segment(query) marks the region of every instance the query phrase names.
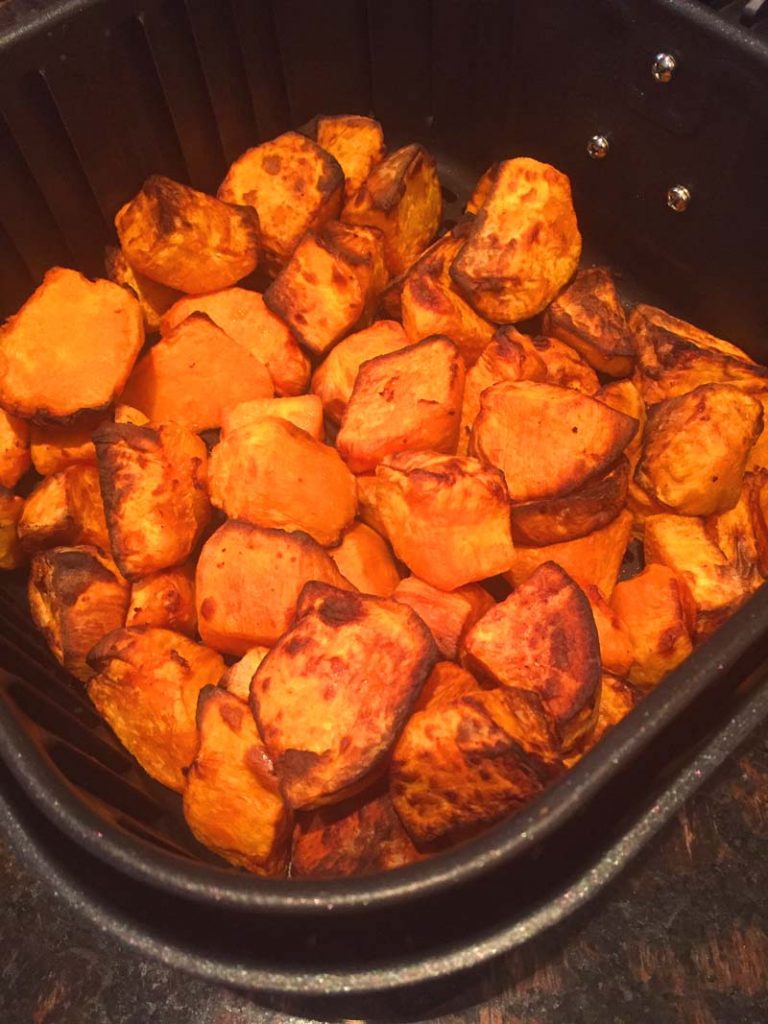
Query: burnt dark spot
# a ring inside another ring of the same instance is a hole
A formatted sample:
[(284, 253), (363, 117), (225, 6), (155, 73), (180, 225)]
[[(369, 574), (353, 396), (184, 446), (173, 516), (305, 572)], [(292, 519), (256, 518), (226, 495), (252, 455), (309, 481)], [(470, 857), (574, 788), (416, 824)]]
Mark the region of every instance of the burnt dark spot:
[(331, 683), (327, 683), (323, 688), (322, 693), (322, 698), (326, 701), (330, 701), (335, 697), (337, 690), (335, 685)]
[(345, 735), (340, 739), (339, 744), (339, 748), (340, 752), (346, 751), (349, 747), (351, 743), (351, 736)]
[(347, 282), (347, 277), (338, 267), (334, 266), (333, 268), (331, 277), (332, 283), (338, 287), (344, 287)]
[(365, 617), (364, 603), (360, 595), (349, 592), (339, 592), (325, 598), (317, 609), (318, 616), (324, 624), (333, 627), (360, 620)]
[(277, 765), (280, 775), (288, 780), (299, 779), (310, 774), (323, 759), (321, 755), (311, 751), (289, 748), (278, 758)]
[(242, 726), (243, 716), (244, 711), (241, 707), (235, 706), (230, 701), (226, 700), (221, 703), (220, 710), (221, 717), (234, 732), (239, 732)]
[(190, 664), (177, 650), (172, 648), (169, 653), (169, 657), (185, 671), (190, 671)]
[(202, 602), (200, 608), (200, 614), (203, 619), (209, 620), (216, 614), (217, 607), (215, 599), (211, 597), (206, 597)]
[(275, 154), (270, 154), (264, 158), (263, 163), (264, 170), (269, 174), (274, 175), (280, 173), (282, 166), (282, 160), (280, 156)]
[(552, 667), (561, 670), (567, 669), (569, 665), (568, 639), (564, 630), (560, 627), (556, 627), (551, 633), (550, 644), (550, 658)]
[(299, 635), (294, 635), (284, 642), (283, 651), (290, 656), (295, 656), (312, 644), (311, 638)]

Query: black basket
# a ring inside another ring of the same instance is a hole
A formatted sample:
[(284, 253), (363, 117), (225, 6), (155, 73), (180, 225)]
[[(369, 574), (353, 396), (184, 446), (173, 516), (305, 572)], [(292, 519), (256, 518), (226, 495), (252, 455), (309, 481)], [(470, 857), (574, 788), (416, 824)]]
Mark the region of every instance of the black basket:
[[(389, 143), (421, 141), (438, 157), (448, 220), (457, 218), (473, 181), (493, 159), (525, 153), (550, 161), (570, 175), (589, 258), (605, 259), (617, 270), (625, 298), (654, 302), (740, 344), (754, 357), (768, 363), (768, 54), (757, 4), (728, 4), (720, 14), (693, 0), (324, 0), (147, 0), (11, 2), (0, 9), (0, 305), (6, 314), (19, 306), (50, 265), (59, 263), (99, 276), (114, 213), (149, 173), (162, 173), (213, 191), (231, 160), (248, 147), (320, 112), (371, 112), (383, 122)], [(61, 672), (30, 623), (20, 576), (0, 583), (0, 747), (6, 828), (38, 866), (94, 918), (135, 945), (200, 974), (256, 988), (317, 994), (384, 989), (464, 968), (525, 940), (556, 921), (605, 884), (768, 710), (768, 587), (763, 589), (556, 785), (517, 816), (448, 854), (385, 875), (320, 883), (260, 880), (229, 868), (194, 841), (184, 823), (179, 798), (148, 779), (89, 707), (81, 686)], [(661, 51), (674, 55), (678, 69), (667, 84), (654, 81), (650, 66)], [(676, 184), (688, 188), (692, 201), (683, 215), (667, 207), (667, 191)], [(607, 159), (590, 160), (586, 143), (598, 133), (610, 141)]]

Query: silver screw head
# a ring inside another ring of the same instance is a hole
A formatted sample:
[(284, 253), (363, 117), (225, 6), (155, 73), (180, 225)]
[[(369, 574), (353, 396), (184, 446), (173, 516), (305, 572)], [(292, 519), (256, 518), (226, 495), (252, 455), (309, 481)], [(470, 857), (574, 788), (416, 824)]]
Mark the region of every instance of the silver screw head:
[(683, 185), (674, 185), (668, 189), (666, 197), (667, 206), (672, 210), (678, 213), (684, 212), (688, 209), (691, 199), (691, 194), (689, 189)]
[(670, 82), (672, 79), (677, 67), (677, 60), (672, 54), (661, 52), (655, 56), (652, 66), (652, 73), (653, 77), (657, 82), (665, 84)]
[(592, 159), (599, 160), (605, 158), (608, 154), (610, 147), (609, 141), (605, 135), (597, 134), (591, 137), (587, 144), (587, 153)]

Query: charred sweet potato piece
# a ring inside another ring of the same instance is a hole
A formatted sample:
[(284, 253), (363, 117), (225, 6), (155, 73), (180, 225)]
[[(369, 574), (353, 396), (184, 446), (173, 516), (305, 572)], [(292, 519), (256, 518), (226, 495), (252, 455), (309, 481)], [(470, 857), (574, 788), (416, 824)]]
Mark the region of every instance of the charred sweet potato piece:
[(292, 860), (292, 876), (323, 878), (359, 876), (396, 868), (420, 860), (421, 855), (404, 829), (387, 793), (377, 788), (330, 807), (324, 807), (306, 814), (294, 832)]
[(231, 166), (218, 191), (218, 198), (228, 203), (247, 204), (257, 211), (266, 268), (273, 273), (287, 262), (304, 234), (311, 229), (317, 229), (340, 213), (344, 184), (344, 172), (335, 158), (307, 137), (295, 132), (287, 132), (243, 153)]
[(73, 416), (87, 410), (105, 410), (122, 390), (144, 341), (144, 331), (141, 310), (137, 299), (124, 289), (106, 280), (91, 281), (73, 270), (56, 267), (47, 272), (42, 283), (16, 315), (10, 318), (0, 330), (0, 404), (7, 412), (44, 423), (65, 423)]
[(294, 616), (299, 595), (306, 582), (317, 580), (342, 588), (351, 586), (341, 574), (328, 554), (316, 541), (302, 533), (262, 528), (239, 522), (227, 522), (204, 543), (197, 565), (196, 592), (199, 631), (204, 643), (227, 654), (243, 655), (255, 645), (272, 645), (288, 628)]
[(306, 391), (310, 375), (310, 364), (288, 326), (266, 306), (262, 294), (238, 286), (202, 295), (182, 297), (170, 307), (161, 320), (161, 334), (168, 335), (194, 313), (204, 313), (219, 328), (248, 351), (268, 369), (276, 394), (280, 396), (299, 395)]
[(590, 604), (598, 635), (602, 667), (604, 671), (620, 677), (626, 677), (633, 663), (633, 647), (627, 627), (595, 585), (578, 580), (579, 584)]
[(190, 556), (210, 518), (211, 510), (206, 488), (208, 456), (203, 440), (182, 427), (171, 423), (156, 426), (140, 427), (125, 423), (102, 425), (94, 436), (99, 468), (100, 483), (113, 555), (120, 570), (127, 579), (136, 580), (160, 570), (181, 564)]
[(569, 179), (553, 167), (530, 158), (522, 157), (503, 162), (486, 199), (471, 227), (467, 241), (454, 261), (451, 273), (458, 288), (480, 315), (496, 323), (516, 322), (534, 316), (547, 306), (576, 271), (581, 252), (581, 239), (572, 203)]
[(18, 534), (18, 524), (24, 509), (24, 500), (0, 485), (0, 570), (9, 570), (16, 569), (24, 563), (24, 553), (21, 546)]
[(603, 671), (601, 683), (601, 695), (598, 716), (594, 731), (584, 744), (564, 759), (566, 766), (571, 768), (589, 750), (614, 726), (618, 724), (637, 704), (641, 698), (641, 692), (626, 680)]
[(423, 147), (417, 144), (411, 144), (396, 150), (377, 164), (354, 195), (349, 198), (343, 209), (342, 218), (346, 223), (376, 227), (383, 233), (385, 265), (390, 276), (401, 274), (409, 268), (436, 234), (442, 211), (442, 199), (435, 161)]
[(187, 564), (160, 571), (134, 581), (131, 588), (130, 600), (125, 625), (129, 627), (136, 626), (150, 626), (168, 629), (191, 636), (195, 636), (197, 623), (194, 588), (194, 568)]
[(288, 262), (265, 292), (264, 300), (268, 307), (286, 323), (305, 346), (315, 353), (323, 354), (349, 332), (370, 322), (378, 296), (386, 283), (381, 234), (374, 229), (332, 221), (315, 232), (309, 232), (302, 238)]
[(706, 518), (705, 525), (708, 535), (721, 550), (730, 564), (734, 567), (744, 582), (745, 587), (750, 591), (757, 589), (762, 583), (756, 526), (751, 503), (751, 498), (755, 484), (755, 474), (745, 474), (743, 487), (738, 501), (734, 507), (725, 512)]
[(348, 198), (356, 192), (385, 153), (384, 138), (381, 125), (372, 118), (353, 115), (321, 116), (317, 121), (316, 138), (317, 144), (336, 159), (344, 172), (345, 182), (345, 197)]
[(53, 654), (63, 667), (80, 680), (86, 681), (92, 673), (85, 659), (92, 647), (109, 633), (123, 626), (130, 596), (130, 587), (112, 565), (96, 548), (85, 546), (57, 547), (37, 554), (32, 559), (28, 590), (28, 598), (33, 621), (44, 636)]
[(360, 592), (382, 597), (389, 597), (400, 582), (400, 574), (395, 563), (390, 547), (380, 534), (363, 523), (355, 521), (344, 533), (338, 546), (329, 550), (329, 554), (342, 574)]
[(12, 489), (30, 466), (30, 430), (27, 422), (9, 414), (0, 407), (0, 487)]
[(267, 646), (256, 645), (247, 650), (241, 659), (227, 669), (219, 684), (223, 689), (247, 703), (250, 698), (250, 689), (253, 676), (269, 650)]
[(122, 743), (149, 775), (169, 788), (183, 792), (185, 783), (184, 773), (194, 758), (197, 743), (196, 712), (198, 696), (204, 686), (215, 684), (224, 672), (225, 666), (220, 655), (182, 635), (168, 630), (143, 626), (118, 629), (103, 637), (89, 653), (87, 662), (95, 674), (88, 684), (89, 697)]
[(636, 470), (635, 480), (651, 497), (667, 508), (683, 515), (704, 516), (725, 511), (736, 504), (741, 490), (747, 457), (763, 426), (762, 407), (755, 399), (733, 386), (721, 384), (705, 384), (684, 395), (664, 401), (650, 410), (645, 435), (644, 449)]
[(510, 532), (507, 490), (501, 473), (475, 459), (427, 452), (407, 452), (389, 457), (377, 467), (375, 486), (368, 495), (397, 555), (417, 577), (442, 590), (453, 590), (465, 584), (485, 579), (509, 569), (514, 560), (514, 548)]
[(212, 503), (225, 511), (227, 516), (260, 526), (302, 530), (322, 544), (335, 544), (356, 515), (357, 495), (354, 478), (336, 451), (311, 437), (307, 432), (282, 419), (264, 418), (228, 433), (213, 450), (210, 461), (210, 491)]
[(483, 174), (477, 182), (472, 194), (465, 207), (465, 213), (472, 215), (476, 215), (485, 204), (502, 167), (502, 162), (494, 162)]
[(509, 693), (494, 691), (461, 696), (447, 703), (430, 706), (410, 718), (394, 750), (391, 767), (391, 795), (394, 807), (410, 835), (418, 843), (428, 843), (438, 840), (458, 840), (516, 810), (541, 791), (557, 773), (557, 763), (531, 749), (531, 716), (520, 713), (524, 705)]
[(197, 432), (220, 427), (224, 410), (252, 398), (272, 397), (274, 389), (270, 375), (263, 363), (214, 324), (206, 314), (196, 313), (189, 317), (162, 339), (138, 362), (122, 396), (126, 403), (144, 412), (153, 423), (175, 423)]
[(296, 623), (278, 642), (259, 667), (252, 683), (251, 704), (262, 736), (290, 806), (304, 809), (337, 802), (361, 788), (390, 751), (437, 657), (430, 631), (411, 609), (395, 601), (345, 591), (313, 581), (305, 586), (298, 602)]
[(221, 432), (222, 438), (243, 426), (247, 426), (266, 418), (276, 418), (284, 420), (309, 434), (317, 441), (321, 441), (323, 436), (323, 408), (320, 399), (315, 395), (303, 395), (294, 397), (278, 398), (259, 398), (240, 403), (224, 412), (222, 417)]
[(232, 205), (163, 176), (155, 175), (146, 180), (138, 194), (119, 210), (115, 218), (115, 225), (122, 249), (131, 267), (162, 285), (185, 293), (204, 293), (231, 286), (254, 271), (258, 264), (260, 235), (258, 215), (248, 206)]
[(553, 563), (544, 563), (509, 597), (489, 610), (469, 631), (463, 642), (462, 662), (480, 679), (486, 678), (513, 690), (531, 691), (539, 697), (559, 738), (561, 749), (567, 752), (593, 727), (597, 712), (601, 668), (598, 636), (590, 604), (584, 593), (563, 569)]
[(30, 451), (32, 462), (37, 472), (42, 476), (48, 476), (76, 463), (96, 464), (96, 456), (92, 438), (95, 430), (106, 418), (101, 414), (78, 419), (77, 424), (61, 426), (39, 426), (33, 424), (30, 430)]
[(292, 825), (292, 816), (283, 799), (271, 764), (247, 704), (219, 687), (207, 686), (200, 691), (197, 709), (198, 742), (195, 754), (186, 776), (183, 805), (185, 819), (196, 838), (229, 862), (262, 876), (284, 876), (287, 871)]
[(76, 464), (45, 478), (33, 491), (27, 500), (23, 515), (19, 523), (19, 535), (23, 549), (29, 552), (61, 545), (92, 545), (110, 554), (110, 543), (100, 489), (99, 474), (95, 466)]
[(372, 470), (385, 456), (404, 451), (429, 449), (440, 452), (455, 452), (457, 446), (464, 384), (464, 364), (455, 345), (447, 338), (435, 337), (368, 361), (361, 366), (337, 438), (337, 447), (352, 471), (358, 473)]
[(415, 576), (410, 576), (399, 582), (392, 594), (393, 598), (411, 607), (422, 619), (430, 629), (440, 654), (445, 658), (453, 660), (457, 658), (461, 640), (470, 627), (492, 607), (494, 602), (490, 595), (478, 584), (468, 584), (450, 592), (441, 591)]
[(480, 692), (482, 688), (476, 679), (465, 669), (453, 661), (440, 661), (434, 667), (423, 687), (413, 710), (414, 714), (422, 710), (446, 705), (463, 696)]
[(312, 391), (321, 399), (326, 414), (333, 422), (340, 423), (350, 398), (361, 365), (366, 361), (401, 349), (409, 344), (409, 340), (400, 324), (392, 320), (381, 320), (369, 327), (350, 335), (333, 348), (315, 372), (312, 379)]
[(571, 389), (543, 383), (510, 381), (497, 384), (483, 392), (470, 441), (470, 450), (504, 473), (511, 501), (521, 503), (568, 495), (613, 466), (637, 430), (637, 421), (584, 394)]
[(638, 429), (635, 435), (625, 449), (625, 453), (630, 465), (630, 476), (633, 476), (642, 451), (644, 436), (647, 420), (646, 406), (639, 391), (633, 382), (627, 379), (612, 382), (602, 387), (595, 397), (611, 407), (637, 420), (638, 424)]
[(748, 485), (748, 501), (755, 540), (756, 560), (758, 569), (763, 576), (768, 578), (768, 470), (759, 470), (749, 476)]
[(179, 297), (179, 292), (155, 281), (136, 270), (129, 263), (120, 247), (108, 246), (105, 252), (105, 269), (108, 278), (115, 283), (131, 290), (140, 303), (146, 331), (151, 334), (160, 330), (161, 318)]
[(629, 580), (617, 584), (610, 603), (628, 632), (632, 651), (632, 663), (625, 675), (636, 685), (643, 687), (653, 687), (670, 671), (682, 662), (694, 650), (692, 637), (696, 612), (685, 580), (676, 572), (664, 565), (651, 562), (641, 573)]
[(543, 336), (528, 338), (524, 336), (522, 343), (540, 357), (545, 366), (544, 382), (576, 390), (595, 397), (601, 386), (596, 373), (586, 361), (574, 350), (556, 338)]
[(495, 327), (478, 315), (457, 291), (450, 274), (450, 269), (454, 259), (464, 244), (465, 238), (454, 232), (445, 235), (418, 260), (407, 274), (403, 286), (401, 300), (401, 312), (403, 325), (410, 340), (416, 342), (433, 335), (440, 334), (449, 337), (456, 345), (467, 366), (472, 366), (493, 336)]
[(544, 314), (542, 331), (569, 345), (583, 356), (594, 369), (613, 377), (625, 377), (632, 373), (635, 356), (634, 345), (625, 314), (617, 293), (610, 271), (604, 267), (592, 267), (580, 271), (569, 286), (555, 298)]
[(595, 585), (609, 599), (617, 582), (618, 575), (632, 532), (632, 513), (624, 511), (605, 527), (577, 539), (549, 545), (533, 547), (515, 546), (513, 566), (505, 575), (512, 585), (518, 587), (542, 564), (549, 561), (556, 563), (574, 578)]

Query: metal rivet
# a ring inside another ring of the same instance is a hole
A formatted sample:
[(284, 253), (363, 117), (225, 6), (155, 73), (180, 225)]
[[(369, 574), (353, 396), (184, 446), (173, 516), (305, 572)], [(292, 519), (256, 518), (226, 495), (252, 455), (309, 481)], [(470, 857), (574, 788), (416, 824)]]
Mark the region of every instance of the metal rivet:
[(691, 194), (689, 189), (683, 185), (674, 185), (667, 190), (666, 201), (669, 208), (678, 213), (686, 212), (691, 200)]
[(596, 134), (590, 138), (587, 144), (587, 153), (593, 159), (597, 160), (605, 158), (609, 152), (610, 146), (609, 141), (605, 135)]
[(672, 54), (660, 52), (655, 57), (652, 66), (652, 75), (657, 82), (664, 83), (670, 82), (674, 74), (677, 67), (677, 60)]

